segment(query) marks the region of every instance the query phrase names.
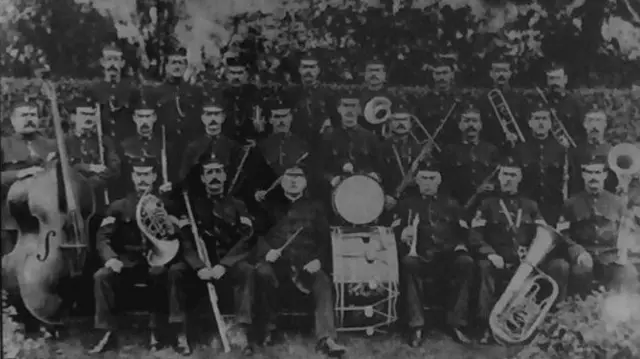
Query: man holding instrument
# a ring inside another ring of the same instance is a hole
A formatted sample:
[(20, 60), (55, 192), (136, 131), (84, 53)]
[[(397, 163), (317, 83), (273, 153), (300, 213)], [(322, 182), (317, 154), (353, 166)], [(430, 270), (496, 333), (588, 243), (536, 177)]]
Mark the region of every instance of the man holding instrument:
[(606, 167), (606, 157), (595, 155), (581, 164), (582, 172), (582, 177), (585, 183), (585, 190), (571, 197), (564, 205), (563, 213), (557, 228), (567, 234), (569, 258), (571, 264), (570, 293), (586, 294), (593, 288), (592, 283), (594, 278), (601, 282), (608, 287), (616, 289), (633, 287), (637, 280), (638, 274), (633, 264), (619, 262), (618, 237), (626, 209), (624, 203), (619, 197), (608, 191), (603, 187), (607, 176)]
[(307, 177), (305, 164), (298, 162), (285, 170), (281, 185), (283, 189), (283, 198), (271, 206), (272, 221), (274, 225), (265, 236), (259, 239), (256, 251), (258, 263), (256, 269), (258, 288), (261, 304), (258, 308), (263, 309), (266, 322), (264, 345), (272, 345), (277, 333), (276, 321), (279, 300), (284, 296), (289, 296), (290, 292), (283, 285), (285, 280), (293, 281), (303, 293), (311, 293), (314, 299), (315, 311), (315, 333), (318, 340), (317, 350), (331, 356), (339, 356), (347, 350), (335, 341), (336, 334), (331, 280), (327, 273), (327, 260), (330, 256), (330, 245), (331, 241), (328, 222), (321, 203), (310, 199), (306, 193)]
[(97, 130), (97, 126), (102, 125), (96, 123), (96, 105), (88, 98), (79, 98), (70, 105), (69, 109), (71, 119), (72, 129), (66, 139), (67, 152), (71, 163), (77, 171), (86, 176), (96, 193), (97, 209), (98, 213), (103, 213), (108, 205), (105, 191), (120, 177), (121, 160), (117, 152), (115, 142), (111, 137), (104, 135), (100, 139), (100, 134)]
[(438, 164), (433, 160), (420, 163), (415, 178), (420, 194), (409, 194), (400, 201), (394, 210), (394, 224), (398, 224), (395, 230), (396, 238), (405, 245), (400, 247), (400, 272), (403, 284), (401, 300), (401, 307), (405, 309), (406, 322), (410, 330), (408, 340), (411, 347), (418, 347), (422, 341), (425, 322), (424, 316), (425, 292), (422, 278), (430, 274), (447, 272), (448, 276), (433, 277), (436, 287), (427, 288), (432, 298), (438, 297), (447, 310), (447, 326), (461, 342), (470, 342), (465, 333), (468, 325), (471, 286), (474, 281), (474, 262), (468, 252), (466, 241), (468, 225), (464, 220), (464, 210), (455, 200), (438, 191), (442, 180)]
[(555, 226), (560, 215), (560, 211), (564, 198), (563, 190), (568, 183), (569, 168), (567, 162), (567, 150), (550, 133), (552, 122), (550, 109), (543, 101), (537, 101), (532, 104), (529, 114), (528, 124), (530, 131), (527, 142), (518, 144), (514, 150), (514, 156), (523, 164), (523, 180), (520, 186), (522, 194), (537, 202), (543, 218), (551, 225)]
[[(128, 196), (111, 203), (97, 233), (97, 251), (105, 265), (94, 274), (95, 318), (95, 328), (104, 331), (101, 340), (90, 350), (91, 354), (100, 353), (116, 345), (117, 324), (114, 313), (116, 296), (120, 295), (123, 288), (140, 282), (147, 283), (151, 291), (152, 305), (149, 325), (151, 332), (149, 347), (152, 352), (162, 347), (158, 337), (158, 331), (167, 312), (164, 301), (168, 299), (169, 321), (173, 334), (177, 334), (176, 352), (188, 354), (191, 350), (186, 339), (185, 312), (185, 298), (184, 281), (188, 276), (189, 268), (184, 258), (190, 252), (183, 250), (166, 264), (162, 266), (150, 266), (147, 254), (153, 244), (143, 233), (137, 222), (136, 208), (141, 197), (147, 193), (153, 193), (154, 185), (158, 177), (159, 162), (150, 156), (133, 159), (131, 178), (134, 189)], [(186, 243), (177, 229), (166, 238), (157, 238), (168, 241), (179, 241), (181, 245)]]
[(140, 97), (134, 107), (133, 112), (133, 121), (136, 127), (136, 134), (125, 139), (122, 143), (125, 159), (126, 169), (130, 172), (130, 160), (142, 157), (153, 157), (159, 160), (162, 179), (162, 192), (168, 192), (171, 190), (171, 183), (176, 182), (178, 173), (176, 166), (175, 159), (176, 155), (173, 144), (168, 140), (168, 136), (162, 124), (159, 131), (157, 127), (157, 105), (144, 97)]
[(444, 182), (447, 183), (453, 197), (465, 206), (467, 210), (471, 210), (481, 202), (481, 196), (494, 190), (495, 170), (499, 155), (498, 148), (494, 145), (481, 139), (481, 132), (483, 128), (483, 122), (480, 111), (473, 103), (468, 103), (462, 110), (461, 116), (458, 122), (458, 126), (462, 139), (448, 144), (443, 149), (442, 158), (448, 162), (443, 163)]
[[(239, 328), (242, 337), (239, 341), (243, 355), (252, 355), (254, 348), (247, 338), (253, 321), (254, 279), (254, 266), (247, 261), (253, 246), (253, 220), (243, 202), (225, 193), (225, 184), (228, 180), (226, 168), (229, 164), (227, 157), (218, 157), (214, 153), (202, 155), (198, 168), (201, 186), (189, 188), (189, 202), (195, 223), (190, 223), (180, 228), (183, 235), (191, 244), (198, 240), (203, 240), (212, 267), (207, 267), (203, 259), (194, 253), (186, 257), (188, 264), (196, 271), (200, 279), (207, 280), (224, 281), (232, 286), (233, 293), (235, 321)], [(193, 229), (187, 226), (195, 226), (199, 239), (194, 238)], [(189, 244), (187, 252), (192, 253), (195, 245)], [(198, 193), (198, 189), (204, 187), (204, 193)]]
[[(500, 165), (498, 174), (499, 192), (484, 199), (481, 203), (471, 223), (469, 243), (470, 249), (478, 258), (480, 282), (479, 284), (478, 305), (480, 325), (484, 332), (480, 343), (487, 344), (491, 337), (488, 325), (488, 319), (495, 303), (525, 256), (536, 234), (537, 225), (546, 224), (540, 212), (536, 202), (520, 194), (518, 188), (522, 178), (522, 165), (512, 157), (506, 157)], [(559, 258), (546, 258), (544, 269), (560, 286), (567, 281), (569, 264), (563, 259)], [(558, 295), (564, 299), (563, 294)]]
[(565, 67), (559, 64), (551, 64), (546, 72), (546, 89), (542, 91), (550, 107), (554, 109), (558, 118), (563, 124), (571, 137), (577, 142), (582, 142), (586, 135), (584, 129), (581, 125), (581, 121), (583, 110), (578, 99), (567, 90), (568, 78)]

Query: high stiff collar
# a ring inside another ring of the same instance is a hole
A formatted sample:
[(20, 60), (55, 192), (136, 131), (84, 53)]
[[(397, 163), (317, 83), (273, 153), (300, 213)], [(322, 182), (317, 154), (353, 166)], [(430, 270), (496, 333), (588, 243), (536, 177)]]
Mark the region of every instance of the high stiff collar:
[(598, 198), (604, 193), (604, 189), (600, 189), (600, 190), (594, 192), (590, 191), (587, 189), (585, 189), (585, 191), (589, 197), (594, 198), (592, 199), (596, 199)]
[(470, 139), (463, 139), (462, 142), (463, 144), (468, 145), (476, 146), (479, 144), (480, 140), (479, 136), (474, 138)]
[(549, 133), (543, 138), (539, 138), (534, 135), (532, 135), (532, 141), (535, 142), (542, 144), (549, 142), (552, 137), (550, 133)]
[(19, 138), (25, 141), (32, 141), (39, 137), (39, 136), (38, 132), (34, 132), (32, 133), (18, 134), (18, 138)]
[(605, 143), (604, 139), (602, 137), (594, 138), (589, 138), (588, 136), (587, 143), (590, 145), (594, 146), (601, 145)]
[(148, 136), (143, 136), (138, 133), (138, 139), (141, 141), (150, 141), (154, 138), (153, 137), (152, 135)]
[(409, 133), (401, 135), (393, 134), (391, 137), (391, 139), (392, 143), (397, 144), (406, 144), (409, 140)]
[(291, 204), (295, 203), (300, 201), (305, 197), (304, 192), (302, 192), (296, 196), (286, 193), (284, 195)]
[(181, 84), (183, 79), (181, 78), (183, 77), (176, 77), (170, 76), (166, 78), (165, 82), (168, 84), (177, 86)]

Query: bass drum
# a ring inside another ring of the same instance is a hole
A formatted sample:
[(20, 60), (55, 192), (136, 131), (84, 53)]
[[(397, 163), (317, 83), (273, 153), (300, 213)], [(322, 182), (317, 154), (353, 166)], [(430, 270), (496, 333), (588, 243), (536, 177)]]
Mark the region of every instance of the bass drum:
[(386, 227), (372, 227), (365, 231), (352, 229), (351, 227), (332, 227), (333, 271), (333, 281), (337, 297), (335, 303), (336, 325), (338, 331), (365, 331), (369, 336), (376, 332), (383, 332), (383, 328), (398, 320), (396, 306), (399, 295), (399, 272), (395, 237), (391, 229)]
[(379, 182), (375, 179), (367, 175), (353, 175), (346, 178), (339, 183), (334, 190), (332, 196), (332, 202), (334, 210), (342, 219), (349, 223), (356, 225), (365, 225), (373, 222), (383, 213), (385, 197), (384, 192)]

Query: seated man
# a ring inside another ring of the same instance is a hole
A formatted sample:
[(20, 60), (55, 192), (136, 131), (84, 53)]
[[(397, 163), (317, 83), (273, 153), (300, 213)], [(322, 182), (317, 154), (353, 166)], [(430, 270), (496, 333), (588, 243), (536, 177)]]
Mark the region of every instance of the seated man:
[(605, 181), (607, 177), (606, 160), (603, 156), (595, 156), (582, 164), (582, 175), (586, 188), (580, 193), (570, 198), (565, 204), (562, 216), (557, 228), (563, 231), (569, 238), (569, 255), (571, 266), (571, 291), (578, 294), (587, 294), (592, 287), (593, 278), (599, 281), (612, 290), (631, 289), (637, 285), (638, 274), (636, 268), (630, 263), (624, 261), (618, 247), (618, 242), (621, 225), (627, 210), (620, 197), (604, 189)]
[[(197, 233), (204, 243), (210, 262), (206, 263), (196, 255), (187, 256), (187, 261), (192, 268), (198, 271), (198, 276), (204, 280), (213, 279), (217, 281), (227, 278), (232, 281), (233, 295), (236, 316), (235, 320), (240, 328), (239, 336), (243, 337), (238, 340), (240, 344), (243, 355), (252, 355), (254, 346), (248, 341), (248, 330), (252, 323), (253, 311), (252, 307), (254, 295), (254, 267), (246, 261), (251, 249), (250, 240), (253, 236), (253, 221), (242, 201), (231, 196), (226, 196), (224, 191), (227, 180), (227, 156), (217, 156), (213, 153), (202, 155), (199, 161), (200, 181), (204, 187), (204, 193), (198, 193), (196, 188), (190, 188), (189, 195)], [(182, 230), (183, 237), (188, 238), (189, 247), (193, 249), (194, 237), (194, 229), (183, 225)], [(182, 216), (187, 218), (187, 213)]]
[[(484, 199), (481, 203), (471, 224), (470, 237), (471, 250), (479, 257), (479, 273), (480, 279), (478, 313), (484, 332), (480, 342), (486, 344), (492, 336), (488, 327), (488, 320), (494, 305), (520, 264), (526, 254), (536, 234), (536, 226), (546, 224), (540, 212), (536, 202), (523, 196), (518, 193), (518, 187), (522, 179), (522, 166), (511, 157), (507, 157), (501, 165), (498, 175), (500, 192)], [(566, 287), (569, 265), (564, 259), (548, 256), (542, 266), (544, 271), (556, 281), (560, 288)], [(562, 289), (559, 298), (565, 297)]]
[(315, 333), (318, 340), (317, 350), (331, 356), (340, 356), (347, 350), (335, 342), (336, 332), (334, 321), (334, 309), (332, 295), (332, 284), (325, 268), (327, 264), (325, 260), (329, 255), (331, 239), (327, 219), (320, 203), (309, 199), (306, 190), (307, 182), (305, 169), (302, 164), (296, 164), (286, 169), (281, 184), (285, 194), (280, 203), (272, 203), (270, 207), (274, 225), (267, 233), (265, 237), (259, 239), (256, 254), (258, 262), (256, 270), (258, 289), (262, 302), (258, 307), (265, 311), (266, 326), (265, 346), (273, 343), (276, 327), (278, 297), (291, 294), (278, 290), (283, 280), (292, 280), (300, 290), (313, 295), (315, 307)]
[(405, 245), (399, 249), (401, 259), (400, 274), (402, 276), (401, 307), (404, 308), (410, 330), (409, 342), (412, 347), (418, 347), (422, 339), (422, 331), (425, 323), (423, 310), (424, 294), (420, 279), (428, 273), (448, 273), (448, 276), (434, 276), (439, 286), (428, 290), (438, 290), (445, 302), (447, 313), (447, 324), (461, 342), (471, 342), (463, 332), (468, 323), (469, 311), (469, 291), (474, 277), (474, 263), (467, 250), (465, 237), (467, 225), (463, 218), (463, 210), (455, 200), (438, 192), (441, 181), (441, 173), (434, 160), (420, 163), (415, 180), (419, 189), (419, 194), (409, 195), (400, 201), (394, 211), (395, 225), (399, 220), (401, 232), (396, 229), (396, 235)]
[[(92, 354), (99, 353), (114, 345), (116, 337), (115, 298), (120, 294), (124, 283), (132, 284), (142, 282), (149, 282), (152, 293), (151, 298), (168, 298), (169, 306), (169, 320), (178, 336), (177, 352), (190, 353), (186, 338), (184, 280), (189, 270), (184, 258), (188, 251), (182, 250), (165, 266), (151, 266), (148, 262), (148, 252), (153, 249), (153, 243), (143, 235), (136, 221), (136, 208), (139, 200), (147, 191), (151, 191), (156, 180), (159, 165), (155, 159), (142, 157), (132, 161), (132, 179), (135, 191), (126, 197), (115, 201), (110, 204), (97, 234), (97, 251), (104, 263), (104, 267), (99, 269), (94, 275), (95, 317), (95, 327), (105, 331), (100, 341), (90, 352)], [(161, 347), (157, 338), (159, 322), (166, 310), (160, 299), (151, 303), (151, 316), (149, 325), (151, 329), (150, 348), (153, 352)], [(167, 233), (167, 239), (179, 240), (183, 248), (187, 242), (183, 241), (176, 227), (175, 233)]]

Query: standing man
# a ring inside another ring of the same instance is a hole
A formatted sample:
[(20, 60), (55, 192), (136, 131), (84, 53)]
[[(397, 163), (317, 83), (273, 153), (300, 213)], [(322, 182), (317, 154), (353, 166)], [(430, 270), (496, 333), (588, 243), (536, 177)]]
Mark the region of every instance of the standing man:
[(104, 130), (104, 134), (118, 141), (120, 141), (130, 136), (134, 131), (134, 127), (131, 121), (129, 107), (135, 88), (131, 80), (122, 78), (122, 73), (125, 63), (122, 50), (118, 47), (114, 45), (108, 45), (103, 48), (100, 63), (103, 69), (104, 79), (91, 89), (91, 97), (97, 99), (100, 105), (101, 111), (100, 116)]
[(618, 236), (626, 210), (625, 206), (620, 198), (604, 188), (607, 175), (606, 166), (606, 156), (595, 155), (581, 164), (582, 176), (584, 183), (584, 190), (570, 198), (565, 204), (562, 217), (558, 225), (558, 229), (564, 232), (569, 238), (569, 256), (571, 267), (570, 292), (585, 295), (593, 288), (592, 283), (594, 279), (608, 287), (616, 290), (625, 289), (633, 290), (637, 283), (638, 274), (636, 268), (630, 263), (621, 261), (618, 245)]
[(567, 160), (567, 151), (550, 133), (552, 121), (549, 107), (541, 101), (536, 101), (530, 111), (528, 126), (530, 130), (527, 136), (527, 143), (521, 143), (514, 149), (514, 156), (523, 164), (523, 180), (520, 186), (522, 194), (538, 203), (542, 215), (546, 222), (555, 227), (557, 223), (564, 200), (564, 190), (568, 180), (569, 170)]
[[(254, 242), (252, 244), (253, 231), (253, 220), (243, 202), (235, 197), (226, 195), (225, 186), (228, 178), (225, 167), (229, 164), (226, 157), (218, 157), (213, 153), (207, 153), (202, 156), (198, 168), (200, 175), (200, 188), (204, 187), (204, 193), (199, 193), (192, 187), (189, 192), (195, 223), (190, 223), (196, 230), (205, 245), (212, 267), (206, 267), (201, 258), (193, 254), (186, 259), (190, 266), (196, 271), (202, 280), (229, 281), (233, 289), (235, 320), (240, 327), (240, 342), (243, 355), (252, 355), (254, 346), (248, 341), (248, 334), (253, 318), (254, 284), (254, 266), (247, 261)], [(192, 229), (185, 225), (182, 229), (182, 236), (189, 239), (192, 244), (195, 240)]]
[(290, 295), (281, 286), (285, 280), (291, 280), (300, 288), (313, 296), (315, 311), (315, 334), (318, 341), (316, 349), (329, 356), (340, 356), (347, 350), (335, 341), (337, 335), (334, 322), (334, 311), (331, 280), (327, 273), (331, 241), (328, 222), (321, 203), (311, 200), (306, 194), (306, 168), (303, 163), (297, 163), (286, 169), (281, 183), (284, 197), (270, 206), (273, 226), (265, 236), (259, 239), (256, 254), (258, 262), (256, 269), (258, 288), (257, 292), (261, 294), (261, 308), (265, 311), (266, 323), (265, 345), (273, 344), (277, 328), (276, 324), (279, 296)]
[[(513, 74), (512, 67), (512, 59), (504, 55), (499, 55), (491, 59), (489, 75), (491, 82), (490, 90), (483, 96), (480, 104), (483, 120), (484, 118), (485, 128), (482, 134), (483, 139), (504, 150), (511, 150), (514, 143), (508, 141), (506, 134), (500, 124), (499, 118), (504, 118), (510, 121), (507, 111), (500, 111), (501, 117), (497, 116), (494, 107), (490, 101), (493, 100), (496, 107), (500, 107), (500, 97), (493, 94), (497, 94), (496, 90), (500, 92), (504, 98), (506, 105), (526, 139), (528, 139), (530, 134), (525, 132), (527, 126), (527, 122), (524, 112), (524, 98), (516, 94), (511, 86), (510, 81)], [(521, 141), (517, 138), (517, 133), (514, 132), (509, 139)], [(515, 128), (511, 127), (510, 131), (515, 131)]]
[[(117, 331), (115, 311), (115, 300), (122, 292), (123, 286), (141, 282), (148, 283), (154, 300), (150, 305), (152, 311), (149, 324), (151, 332), (149, 347), (152, 352), (159, 350), (162, 346), (158, 339), (162, 316), (167, 310), (162, 303), (162, 298), (167, 298), (169, 303), (169, 322), (178, 338), (176, 352), (188, 355), (191, 351), (186, 337), (185, 312), (185, 290), (184, 285), (189, 271), (184, 256), (190, 252), (182, 250), (170, 262), (163, 266), (150, 266), (146, 257), (153, 245), (143, 234), (136, 221), (136, 207), (141, 197), (149, 191), (153, 191), (154, 185), (158, 177), (158, 162), (153, 158), (137, 158), (132, 163), (131, 179), (134, 189), (128, 196), (111, 203), (97, 233), (97, 250), (104, 264), (94, 275), (95, 317), (95, 328), (103, 332), (101, 340), (90, 350), (90, 354), (101, 353), (117, 345)], [(178, 229), (172, 227), (157, 240), (170, 241), (179, 241), (181, 246), (185, 246), (186, 241), (181, 238)], [(201, 279), (208, 276), (200, 274)]]
[(394, 211), (394, 216), (400, 223), (396, 230), (396, 236), (403, 245), (400, 249), (401, 264), (400, 271), (403, 285), (401, 298), (410, 331), (409, 342), (412, 347), (418, 347), (423, 339), (425, 294), (422, 278), (430, 274), (447, 272), (447, 276), (432, 276), (436, 281), (437, 288), (426, 288), (430, 291), (438, 291), (447, 311), (447, 324), (459, 341), (466, 343), (470, 342), (465, 332), (469, 323), (470, 288), (474, 281), (474, 262), (469, 254), (465, 239), (468, 227), (464, 219), (464, 211), (455, 200), (439, 192), (439, 186), (442, 180), (439, 168), (435, 161), (427, 161), (420, 164), (415, 180), (419, 189), (419, 193), (408, 195), (401, 200)]
[[(393, 102), (392, 98), (385, 87), (387, 79), (387, 69), (383, 61), (378, 56), (373, 56), (370, 60), (365, 63), (364, 70), (364, 81), (365, 89), (360, 97), (360, 102), (362, 105), (364, 110), (371, 99), (375, 97), (385, 97)], [(374, 133), (379, 136), (383, 136), (383, 124), (378, 125), (369, 123), (365, 117), (360, 123), (362, 127)]]
[[(537, 225), (545, 224), (536, 202), (523, 196), (518, 193), (518, 187), (522, 179), (522, 167), (513, 157), (507, 157), (501, 164), (498, 176), (499, 192), (484, 199), (478, 208), (471, 224), (470, 237), (471, 252), (475, 252), (480, 261), (479, 266), (480, 287), (479, 298), (479, 317), (485, 330), (480, 343), (487, 344), (491, 336), (488, 321), (492, 309), (525, 256), (535, 236)], [(544, 258), (544, 263), (539, 264), (556, 282), (561, 288), (566, 286), (569, 273), (569, 265), (563, 258)], [(559, 294), (560, 300), (565, 299), (564, 291)]]
[(481, 132), (483, 128), (483, 123), (480, 111), (474, 104), (469, 103), (462, 111), (458, 126), (461, 137), (458, 141), (448, 144), (443, 150), (442, 158), (448, 162), (444, 165), (445, 183), (449, 184), (452, 196), (468, 210), (473, 210), (481, 201), (485, 194), (494, 190), (495, 177), (497, 165), (500, 156), (498, 149), (492, 144), (481, 140)]
[(576, 143), (582, 142), (586, 136), (584, 129), (581, 125), (582, 111), (579, 102), (576, 97), (567, 90), (568, 78), (565, 69), (562, 65), (552, 64), (546, 72), (546, 89), (543, 90), (550, 106), (555, 110), (558, 118), (563, 124)]
[(249, 140), (256, 140), (264, 136), (264, 131), (261, 118), (256, 118), (256, 107), (261, 106), (261, 97), (260, 90), (254, 85), (249, 82), (250, 75), (246, 63), (242, 62), (239, 58), (229, 58), (226, 63), (225, 74), (227, 85), (223, 92), (225, 103), (225, 111), (228, 118), (224, 125), (224, 133), (231, 138), (241, 143), (245, 143)]
[(201, 122), (197, 120), (197, 111), (196, 106), (198, 102), (197, 95), (197, 88), (189, 83), (185, 76), (188, 64), (187, 59), (187, 51), (183, 48), (178, 48), (168, 54), (165, 67), (166, 77), (164, 82), (157, 88), (158, 96), (158, 106), (159, 124), (164, 125), (169, 138), (168, 139), (171, 143), (175, 144), (175, 151), (182, 151), (188, 142), (202, 131), (202, 127)]

